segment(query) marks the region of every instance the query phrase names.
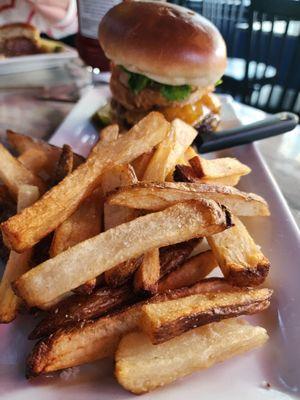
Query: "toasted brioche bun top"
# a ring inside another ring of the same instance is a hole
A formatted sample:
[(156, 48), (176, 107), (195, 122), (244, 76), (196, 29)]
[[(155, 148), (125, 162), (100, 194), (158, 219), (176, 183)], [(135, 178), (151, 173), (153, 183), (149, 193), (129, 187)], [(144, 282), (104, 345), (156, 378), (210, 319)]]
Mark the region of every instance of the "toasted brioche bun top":
[(117, 65), (122, 65), (130, 71), (143, 74), (156, 81), (164, 84), (177, 85), (189, 84), (202, 87), (213, 85), (224, 73), (226, 66), (226, 48), (223, 38), (215, 26), (205, 18), (188, 9), (171, 4), (151, 1), (133, 1), (129, 2), (123, 2), (109, 10), (102, 20), (99, 27), (99, 41), (107, 57)]

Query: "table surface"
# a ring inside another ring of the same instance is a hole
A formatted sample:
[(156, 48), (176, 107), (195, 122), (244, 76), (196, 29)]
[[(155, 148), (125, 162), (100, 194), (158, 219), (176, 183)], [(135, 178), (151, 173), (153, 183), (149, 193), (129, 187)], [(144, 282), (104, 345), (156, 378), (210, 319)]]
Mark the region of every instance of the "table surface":
[[(64, 67), (9, 75), (0, 75), (0, 135), (4, 138), (6, 129), (10, 129), (37, 137), (48, 139), (74, 105), (74, 102), (49, 101), (37, 99), (43, 86), (51, 87), (62, 85), (78, 90), (80, 96), (91, 83), (91, 76), (90, 71), (82, 66), (80, 62), (76, 61)], [(297, 223), (300, 228), (300, 126), (283, 135), (271, 138), (258, 142), (259, 148), (287, 201)]]

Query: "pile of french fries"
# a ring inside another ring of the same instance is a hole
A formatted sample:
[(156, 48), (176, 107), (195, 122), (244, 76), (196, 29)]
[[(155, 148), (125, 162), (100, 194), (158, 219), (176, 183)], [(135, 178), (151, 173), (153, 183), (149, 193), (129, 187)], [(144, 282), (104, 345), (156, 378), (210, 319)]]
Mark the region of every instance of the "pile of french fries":
[(13, 321), (21, 310), (38, 309), (41, 319), (30, 335), (29, 339), (39, 339), (27, 360), (27, 376), (32, 377), (115, 356), (115, 377), (123, 387), (136, 394), (146, 392), (167, 384), (196, 370), (209, 367), (233, 356), (262, 345), (269, 338), (264, 328), (253, 326), (237, 317), (263, 311), (269, 306), (272, 290), (260, 287), (269, 272), (269, 262), (242, 222), (240, 217), (269, 216), (267, 201), (258, 195), (243, 192), (234, 187), (250, 169), (234, 158), (204, 159), (191, 147), (197, 132), (178, 118), (169, 124), (159, 112), (151, 112), (125, 134), (120, 134), (117, 124), (102, 129), (99, 140), (86, 159), (74, 154), (68, 145), (59, 148), (11, 131), (7, 133), (8, 142), (19, 156), (15, 157), (4, 147), (0, 145), (1, 204), (8, 203), (18, 212), (1, 223), (3, 241), (10, 252), (0, 287), (0, 322), (5, 323)]

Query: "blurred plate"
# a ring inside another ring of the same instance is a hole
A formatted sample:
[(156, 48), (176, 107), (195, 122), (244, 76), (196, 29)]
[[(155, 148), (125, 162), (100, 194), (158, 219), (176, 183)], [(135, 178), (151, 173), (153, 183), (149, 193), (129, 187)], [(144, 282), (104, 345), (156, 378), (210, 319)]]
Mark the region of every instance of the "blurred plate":
[(21, 72), (35, 71), (41, 69), (47, 69), (60, 66), (65, 64), (69, 62), (69, 61), (78, 57), (78, 53), (75, 49), (60, 42), (64, 49), (64, 50), (58, 53), (46, 53), (24, 56), (13, 57), (0, 59), (0, 75), (13, 74)]

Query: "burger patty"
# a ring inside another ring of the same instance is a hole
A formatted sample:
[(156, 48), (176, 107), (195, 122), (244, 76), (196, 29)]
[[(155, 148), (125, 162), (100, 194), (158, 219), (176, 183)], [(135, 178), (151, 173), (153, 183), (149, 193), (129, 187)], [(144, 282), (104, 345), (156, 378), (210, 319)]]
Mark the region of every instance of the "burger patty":
[(128, 75), (120, 68), (113, 65), (110, 83), (110, 88), (114, 98), (128, 110), (133, 110), (137, 109), (147, 111), (159, 107), (182, 106), (189, 103), (195, 102), (201, 98), (206, 92), (212, 90), (212, 88), (201, 89), (199, 88), (195, 88), (187, 99), (180, 101), (169, 101), (162, 95), (159, 89), (149, 88), (148, 87), (142, 90), (138, 93), (134, 93), (128, 86)]
[(1, 49), (1, 53), (6, 57), (11, 57), (16, 56), (27, 55), (36, 54), (41, 52), (36, 43), (30, 39), (25, 37), (13, 37), (15, 38), (10, 38), (5, 40), (3, 44)]

